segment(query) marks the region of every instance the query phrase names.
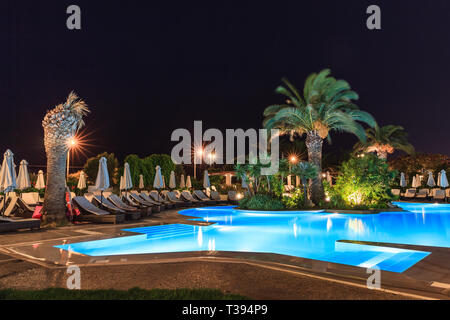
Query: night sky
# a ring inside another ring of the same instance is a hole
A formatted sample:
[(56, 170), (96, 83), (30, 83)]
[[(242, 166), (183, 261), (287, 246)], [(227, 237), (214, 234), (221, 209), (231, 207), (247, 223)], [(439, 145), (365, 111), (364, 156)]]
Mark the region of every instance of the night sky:
[[(203, 128), (260, 128), (264, 107), (283, 100), (273, 92), (284, 76), (301, 89), (308, 74), (330, 67), (333, 76), (347, 80), (360, 95), (358, 106), (374, 115), (380, 125), (397, 124), (405, 127), (417, 151), (450, 154), (450, 140), (446, 135), (450, 112), (449, 104), (450, 98), (450, 0), (417, 1), (409, 0), (370, 1), (358, 0), (244, 2), (220, 1), (163, 1), (40, 1), (2, 0), (0, 6), (0, 94), (1, 98), (0, 153), (10, 148), (15, 155), (15, 163), (26, 158), (31, 165), (45, 164), (42, 119), (47, 110), (64, 101), (69, 91), (74, 90), (90, 105), (92, 113), (85, 119), (92, 146), (88, 148), (87, 156), (93, 156), (103, 151), (114, 152), (121, 161), (129, 153), (145, 156), (154, 153), (169, 153), (174, 143), (170, 141), (171, 132), (177, 128), (193, 129), (193, 120), (203, 120)], [(382, 12), (382, 30), (371, 31), (366, 28), (366, 7), (371, 4), (380, 5)], [(66, 29), (66, 8), (72, 4), (81, 6), (82, 28), (79, 32)], [(346, 134), (333, 134), (333, 147), (325, 146), (327, 153), (338, 147), (350, 148), (356, 141), (356, 137)], [(82, 165), (86, 158), (80, 155), (75, 164)]]

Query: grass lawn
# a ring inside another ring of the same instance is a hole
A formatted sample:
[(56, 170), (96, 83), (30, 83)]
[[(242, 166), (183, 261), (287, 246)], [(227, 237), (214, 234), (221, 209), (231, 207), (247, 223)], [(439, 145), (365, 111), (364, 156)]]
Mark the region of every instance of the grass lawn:
[(242, 300), (247, 298), (239, 295), (225, 294), (219, 290), (213, 289), (156, 289), (148, 290), (137, 288), (133, 288), (127, 291), (115, 290), (70, 290), (62, 288), (50, 288), (42, 290), (22, 290), (6, 289), (0, 290), (0, 300), (235, 300)]

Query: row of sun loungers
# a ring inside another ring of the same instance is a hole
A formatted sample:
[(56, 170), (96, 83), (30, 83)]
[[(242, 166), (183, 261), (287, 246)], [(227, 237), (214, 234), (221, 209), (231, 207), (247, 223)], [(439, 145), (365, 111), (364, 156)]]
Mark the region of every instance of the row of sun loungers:
[[(0, 211), (2, 212), (2, 216), (0, 216), (0, 232), (5, 232), (14, 231), (22, 229), (31, 229), (31, 230), (40, 228), (40, 220), (31, 218), (34, 211), (34, 208), (28, 205), (28, 196), (24, 199), (20, 198), (14, 193), (10, 193), (5, 199), (4, 196), (0, 196)], [(36, 192), (38, 198), (40, 197)], [(30, 195), (33, 197), (36, 195)]]
[[(209, 198), (202, 190), (196, 190), (192, 193), (188, 191), (163, 191), (160, 193), (155, 190), (150, 192), (146, 191), (137, 191), (123, 192), (120, 196), (109, 192), (100, 192), (88, 193), (83, 196), (77, 196), (71, 191), (72, 209), (78, 209), (80, 214), (72, 214), (73, 220), (87, 221), (98, 223), (120, 223), (126, 220), (137, 220), (143, 217), (149, 216), (153, 213), (157, 213), (163, 210), (184, 207), (205, 205), (226, 204), (226, 203), (237, 204), (238, 199), (236, 191), (230, 191), (226, 200), (222, 199), (217, 191), (213, 190), (209, 192)], [(8, 230), (7, 224), (13, 220), (21, 221), (20, 227), (39, 228), (40, 224), (40, 219), (31, 219), (37, 206), (43, 204), (38, 193), (23, 193), (19, 196), (12, 192), (7, 197), (5, 203), (0, 196), (0, 211), (5, 206), (4, 217), (1, 218), (0, 225), (0, 232)]]
[(197, 190), (192, 194), (188, 191), (164, 191), (159, 193), (155, 190), (150, 192), (144, 191), (139, 192), (134, 190), (129, 192), (122, 192), (121, 197), (110, 192), (97, 192), (85, 194), (83, 197), (74, 197), (73, 201), (76, 207), (83, 213), (80, 217), (76, 216), (73, 218), (87, 221), (109, 223), (119, 223), (125, 220), (137, 220), (142, 217), (149, 216), (162, 210), (191, 206), (206, 205), (213, 205), (221, 203), (234, 203), (232, 199), (233, 195), (229, 196), (229, 200), (222, 200), (216, 191), (211, 191), (211, 197), (207, 197), (203, 191)]
[(422, 200), (426, 200), (443, 201), (450, 200), (450, 189), (443, 190), (438, 188), (432, 189), (420, 189), (418, 190), (414, 188), (410, 188), (405, 191), (405, 193), (401, 193), (400, 189), (392, 189), (391, 191), (393, 195), (398, 196), (404, 199), (412, 200), (413, 199)]

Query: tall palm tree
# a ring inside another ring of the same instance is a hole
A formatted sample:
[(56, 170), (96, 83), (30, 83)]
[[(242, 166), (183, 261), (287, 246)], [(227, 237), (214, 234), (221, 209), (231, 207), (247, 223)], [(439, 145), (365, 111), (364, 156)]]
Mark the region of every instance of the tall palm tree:
[(311, 163), (307, 162), (301, 162), (297, 164), (292, 168), (292, 173), (297, 176), (299, 176), (303, 186), (304, 194), (304, 205), (307, 206), (308, 202), (308, 188), (307, 184), (309, 179), (313, 179), (317, 176), (319, 172), (317, 166)]
[[(368, 113), (360, 110), (352, 101), (358, 99), (358, 94), (352, 90), (349, 84), (343, 80), (337, 80), (330, 76), (330, 69), (325, 69), (320, 72), (311, 74), (305, 82), (302, 96), (296, 88), (286, 79), (282, 80), (284, 85), (278, 87), (275, 92), (282, 95), (287, 99), (285, 104), (268, 106), (264, 112), (264, 127), (268, 129), (279, 129), (281, 134), (290, 134), (292, 140), (296, 135), (301, 136), (306, 135), (306, 144), (309, 161), (318, 167), (318, 172), (321, 172), (322, 147), (325, 137), (330, 141), (330, 131), (348, 132), (356, 135), (360, 140), (365, 141), (366, 137), (365, 130), (359, 122), (365, 123), (372, 127), (376, 124), (374, 118)], [(311, 198), (314, 203), (319, 203), (324, 197), (324, 192), (320, 174), (312, 182)]]
[(82, 118), (89, 112), (86, 103), (82, 100), (72, 91), (64, 104), (60, 104), (53, 109), (47, 112), (42, 122), (44, 133), (44, 142), (47, 159), (47, 184), (44, 201), (43, 214), (44, 223), (60, 223), (65, 221), (65, 217), (66, 207), (64, 193), (65, 195), (66, 164), (69, 139), (74, 136), (77, 130), (84, 125)]
[(357, 142), (354, 147), (355, 152), (375, 152), (380, 159), (387, 159), (388, 154), (392, 154), (396, 150), (401, 150), (410, 155), (414, 153), (414, 149), (413, 145), (409, 143), (407, 138), (408, 136), (407, 132), (405, 132), (403, 127), (395, 125), (387, 125), (380, 128), (378, 125), (373, 128), (368, 128), (366, 131), (367, 140), (364, 142)]

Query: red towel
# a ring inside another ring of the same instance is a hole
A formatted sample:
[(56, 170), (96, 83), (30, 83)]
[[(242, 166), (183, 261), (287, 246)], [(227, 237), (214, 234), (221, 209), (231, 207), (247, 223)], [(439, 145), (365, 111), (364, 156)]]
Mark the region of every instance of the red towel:
[(35, 209), (34, 214), (33, 212), (32, 218), (37, 219), (41, 219), (42, 215), (42, 210), (43, 206), (36, 206)]

